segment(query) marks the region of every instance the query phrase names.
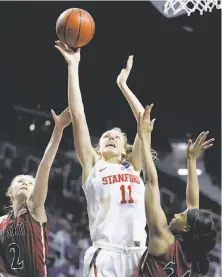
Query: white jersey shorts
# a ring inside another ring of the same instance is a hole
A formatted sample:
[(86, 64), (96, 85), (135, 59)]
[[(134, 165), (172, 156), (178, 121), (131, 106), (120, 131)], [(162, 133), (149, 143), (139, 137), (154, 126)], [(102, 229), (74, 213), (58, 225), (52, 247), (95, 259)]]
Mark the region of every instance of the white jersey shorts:
[(85, 255), (84, 260), (83, 277), (133, 277), (135, 272), (137, 269), (140, 259), (147, 248), (133, 247), (129, 247), (113, 245), (107, 245), (103, 244), (98, 245), (94, 243), (86, 252)]

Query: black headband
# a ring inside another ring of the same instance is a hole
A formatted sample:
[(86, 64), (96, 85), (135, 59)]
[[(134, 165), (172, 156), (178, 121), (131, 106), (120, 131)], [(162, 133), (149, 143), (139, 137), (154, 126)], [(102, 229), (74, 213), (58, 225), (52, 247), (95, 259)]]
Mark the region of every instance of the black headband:
[(188, 209), (187, 216), (187, 223), (191, 228), (195, 228), (195, 224), (196, 216), (198, 212), (198, 209), (194, 208), (190, 209)]

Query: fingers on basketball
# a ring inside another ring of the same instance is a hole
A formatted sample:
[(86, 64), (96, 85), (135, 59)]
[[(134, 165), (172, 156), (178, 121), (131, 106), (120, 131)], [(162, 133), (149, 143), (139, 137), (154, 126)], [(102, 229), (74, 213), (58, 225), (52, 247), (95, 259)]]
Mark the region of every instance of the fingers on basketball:
[[(63, 54), (67, 52), (71, 53), (74, 51), (71, 49), (65, 44), (58, 40), (54, 42), (56, 43), (55, 48), (56, 48)], [(80, 52), (80, 48), (77, 48), (75, 52), (79, 53)]]
[[(57, 41), (59, 45), (59, 46), (63, 47), (64, 50), (70, 50), (71, 48), (66, 44), (58, 40)], [(78, 47), (77, 49), (79, 49)]]

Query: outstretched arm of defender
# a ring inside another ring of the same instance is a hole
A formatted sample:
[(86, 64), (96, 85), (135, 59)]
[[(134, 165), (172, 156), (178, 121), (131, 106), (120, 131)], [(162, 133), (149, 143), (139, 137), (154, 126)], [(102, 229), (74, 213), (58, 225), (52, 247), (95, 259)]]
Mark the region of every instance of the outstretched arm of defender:
[(143, 159), (144, 165), (143, 164), (144, 172), (146, 177), (145, 184), (145, 203), (147, 222), (149, 227), (150, 235), (157, 236), (161, 234), (164, 228), (167, 224), (166, 217), (161, 206), (160, 199), (160, 193), (158, 183), (158, 178), (156, 168), (152, 157), (151, 150), (149, 142), (149, 134), (152, 132), (154, 124), (154, 120), (150, 121), (149, 118), (149, 107), (147, 107), (144, 113), (139, 115), (138, 126), (138, 134), (142, 144), (141, 151)]
[(45, 151), (42, 159), (38, 168), (35, 180), (35, 182), (33, 190), (30, 196), (27, 201), (27, 203), (31, 204), (32, 207), (39, 208), (44, 207), (44, 204), (47, 196), (48, 188), (48, 182), (50, 171), (62, 137), (63, 131), (63, 129), (71, 123), (71, 119), (70, 114), (68, 108), (62, 112), (59, 116), (56, 115), (54, 111), (52, 111), (52, 115), (54, 119), (55, 123), (55, 126), (50, 140)]
[(188, 141), (187, 156), (187, 162), (188, 174), (186, 192), (186, 198), (187, 208), (199, 208), (199, 185), (197, 173), (197, 169), (196, 162), (202, 151), (206, 150), (214, 145), (212, 143), (214, 140), (214, 138), (210, 139), (211, 140), (206, 141), (206, 138), (209, 132), (202, 132), (197, 138), (195, 142), (193, 144), (191, 140)]
[[(118, 77), (117, 78), (117, 83), (119, 87), (126, 99), (129, 104), (134, 115), (136, 120), (138, 121), (140, 113), (144, 113), (144, 108), (138, 99), (134, 94), (129, 88), (127, 84), (127, 81), (133, 65), (133, 56), (129, 56), (126, 67), (125, 69), (122, 69)], [(141, 148), (141, 143), (137, 135), (134, 141), (133, 150), (131, 154), (130, 155), (129, 160), (133, 165), (136, 171), (140, 172), (142, 168), (142, 160), (140, 148)], [(151, 142), (151, 137), (149, 133), (150, 139), (149, 137), (150, 144)], [(151, 104), (151, 108), (152, 110), (152, 106)]]
[(127, 63), (126, 68), (121, 70), (121, 71), (117, 78), (117, 84), (128, 102), (135, 117), (138, 122), (139, 116), (139, 114), (144, 112), (144, 108), (140, 102), (134, 94), (129, 88), (127, 84), (127, 81), (133, 65), (133, 56), (129, 56)]
[(97, 155), (92, 146), (89, 132), (85, 115), (79, 83), (79, 75), (80, 49), (77, 49), (75, 52), (69, 48), (59, 41), (57, 41), (56, 47), (64, 57), (68, 64), (68, 101), (72, 119), (74, 140), (75, 146), (79, 160), (83, 169), (83, 174), (82, 178), (84, 183), (94, 164), (97, 158)]

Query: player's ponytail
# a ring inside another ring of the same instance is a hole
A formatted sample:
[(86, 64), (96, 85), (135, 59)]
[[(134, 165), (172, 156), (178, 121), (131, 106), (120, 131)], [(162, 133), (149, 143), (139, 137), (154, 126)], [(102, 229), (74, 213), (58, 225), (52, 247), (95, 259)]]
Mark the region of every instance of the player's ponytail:
[(195, 273), (202, 276), (202, 275), (206, 275), (208, 273), (209, 265), (209, 261), (207, 256), (210, 251), (215, 247), (216, 237), (216, 232), (213, 228), (209, 233), (201, 235), (193, 241), (194, 250), (191, 256), (192, 258), (192, 269), (193, 273)]
[(209, 269), (209, 261), (207, 256), (210, 251), (215, 247), (216, 239), (216, 230), (214, 229), (214, 225), (212, 215), (209, 211), (196, 209), (189, 209), (187, 217), (187, 222), (190, 227), (190, 231), (184, 232), (183, 236), (184, 246), (187, 253), (188, 260), (192, 263), (192, 273), (196, 274), (200, 276), (206, 275)]
[(207, 274), (209, 269), (209, 261), (206, 255), (203, 255), (201, 256), (196, 259), (197, 260), (192, 262), (192, 271), (195, 275), (196, 274), (200, 276), (203, 276)]

